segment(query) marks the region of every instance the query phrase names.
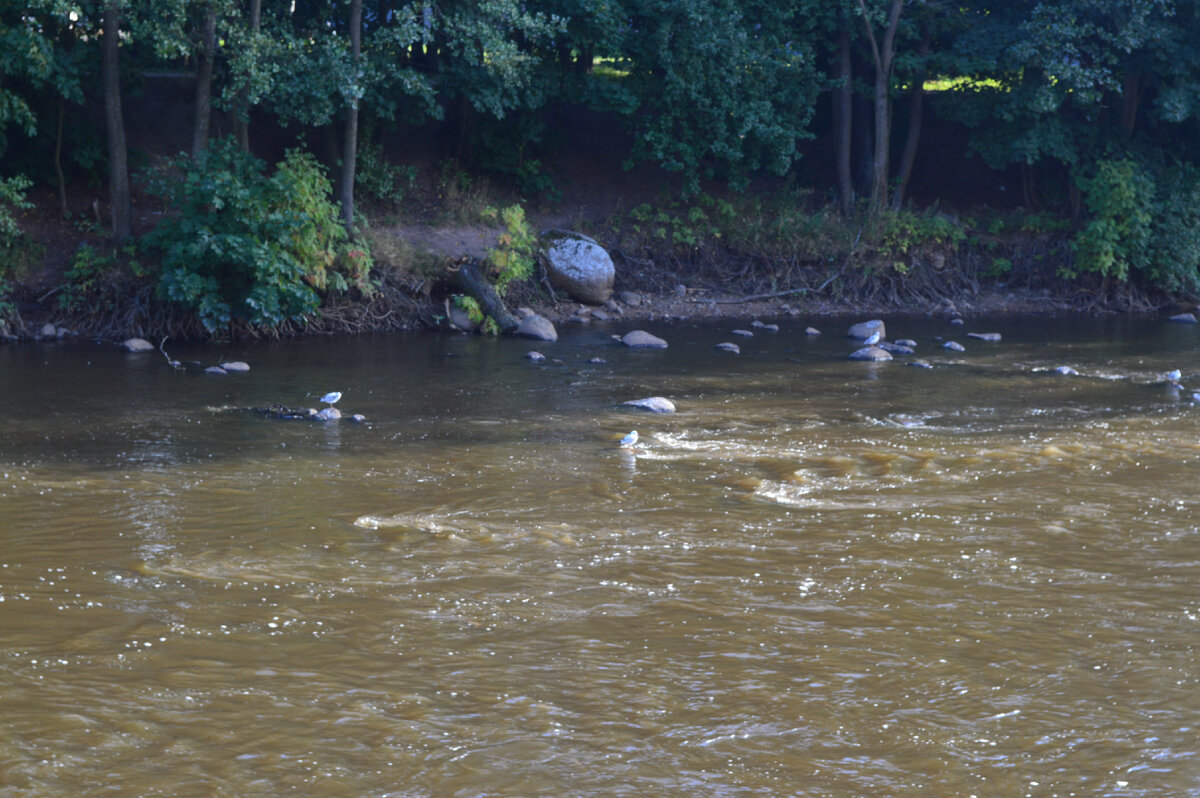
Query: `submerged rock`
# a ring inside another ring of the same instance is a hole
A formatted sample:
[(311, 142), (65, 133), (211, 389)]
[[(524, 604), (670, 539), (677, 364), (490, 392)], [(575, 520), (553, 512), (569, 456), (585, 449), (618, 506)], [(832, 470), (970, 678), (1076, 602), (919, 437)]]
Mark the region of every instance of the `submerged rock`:
[(676, 411), (676, 406), (672, 401), (664, 397), (658, 396), (654, 396), (641, 399), (625, 401), (620, 404), (623, 406), (630, 407), (654, 413), (672, 413)]
[(628, 333), (619, 340), (626, 346), (632, 348), (667, 348), (668, 344), (666, 341), (642, 330), (635, 330)]
[(925, 369), (931, 369), (933, 368), (931, 364), (923, 360), (914, 360), (907, 363), (906, 365), (913, 367)]
[(155, 349), (154, 345), (142, 338), (129, 338), (122, 342), (121, 346), (129, 352), (144, 352), (151, 351)]
[(546, 361), (546, 356), (543, 354), (535, 350), (531, 350), (526, 353), (525, 357), (532, 362), (537, 363), (541, 363)]
[(731, 331), (733, 335), (736, 335), (744, 337), (753, 337), (754, 333), (752, 331), (744, 329), (735, 329)]
[(894, 343), (898, 345), (908, 347), (914, 350), (917, 345), (917, 341), (910, 339), (897, 339)]
[(965, 347), (958, 343), (954, 341), (947, 341), (942, 345), (944, 349), (957, 352), (961, 352), (965, 351)]
[(728, 352), (735, 354), (740, 354), (741, 352), (740, 348), (737, 344), (730, 342), (722, 342), (715, 345), (716, 350)]
[(966, 336), (984, 341), (994, 342), (998, 342), (1002, 340), (1001, 334), (996, 332), (979, 333), (973, 332), (968, 332)]
[(805, 329), (805, 334), (809, 336), (818, 336), (822, 334), (821, 331), (814, 327), (810, 326)]
[(877, 346), (868, 346), (857, 350), (849, 355), (847, 359), (858, 361), (869, 361), (873, 362), (888, 361), (893, 359), (892, 354), (885, 350)]
[(219, 367), (223, 368), (226, 372), (236, 372), (243, 373), (247, 372), (251, 369), (247, 363), (240, 361), (229, 362), (221, 363)]
[(910, 347), (897, 343), (882, 341), (877, 346), (894, 355), (910, 355), (915, 354), (915, 350)]

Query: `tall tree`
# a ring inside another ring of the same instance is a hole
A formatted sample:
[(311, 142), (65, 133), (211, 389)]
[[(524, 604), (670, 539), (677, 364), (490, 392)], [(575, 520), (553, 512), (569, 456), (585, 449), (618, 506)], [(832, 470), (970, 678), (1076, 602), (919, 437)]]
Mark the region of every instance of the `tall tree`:
[(362, 75), (359, 62), (362, 42), (362, 0), (351, 0), (349, 26), (351, 82), (346, 91), (347, 108), (345, 114), (345, 124), (343, 140), (343, 157), (339, 195), (343, 223), (348, 235), (353, 236), (354, 212), (354, 190), (357, 150), (359, 103), (363, 93), (361, 85)]
[(211, 0), (203, 5), (199, 45), (197, 49), (197, 66), (195, 100), (195, 118), (192, 157), (197, 160), (208, 145), (211, 114), (211, 101), (214, 66), (216, 55), (217, 23), (218, 12), (215, 2)]
[(896, 51), (895, 46), (904, 0), (887, 0), (886, 19), (883, 24), (881, 37), (876, 37), (875, 24), (864, 0), (858, 0), (874, 67), (874, 150), (870, 207), (873, 213), (882, 209), (887, 200), (887, 187), (889, 176), (890, 132), (891, 119), (890, 96), (890, 86)]
[(127, 149), (120, 88), (119, 59), (120, 25), (123, 4), (121, 0), (105, 0), (103, 14), (102, 55), (102, 77), (109, 159), (109, 180), (112, 223), (111, 236), (117, 240), (124, 240), (132, 236), (132, 210)]

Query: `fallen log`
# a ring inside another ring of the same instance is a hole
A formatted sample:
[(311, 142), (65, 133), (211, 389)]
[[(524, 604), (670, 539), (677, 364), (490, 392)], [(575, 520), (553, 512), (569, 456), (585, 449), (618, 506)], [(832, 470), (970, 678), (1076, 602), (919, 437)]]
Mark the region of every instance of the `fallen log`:
[(494, 319), (501, 333), (510, 333), (519, 326), (520, 320), (508, 310), (481, 269), (478, 261), (471, 259), (464, 259), (447, 268), (447, 275), (450, 282), (476, 301), (485, 314)]

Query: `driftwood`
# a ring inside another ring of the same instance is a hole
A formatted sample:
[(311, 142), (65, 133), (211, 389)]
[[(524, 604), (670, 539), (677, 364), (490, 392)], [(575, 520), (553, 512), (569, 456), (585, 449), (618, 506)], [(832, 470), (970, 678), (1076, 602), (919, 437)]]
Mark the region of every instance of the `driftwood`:
[(473, 259), (465, 259), (448, 268), (447, 275), (451, 283), (477, 301), (484, 313), (494, 319), (501, 332), (510, 333), (519, 326), (520, 320), (509, 311), (481, 270), (478, 262)]

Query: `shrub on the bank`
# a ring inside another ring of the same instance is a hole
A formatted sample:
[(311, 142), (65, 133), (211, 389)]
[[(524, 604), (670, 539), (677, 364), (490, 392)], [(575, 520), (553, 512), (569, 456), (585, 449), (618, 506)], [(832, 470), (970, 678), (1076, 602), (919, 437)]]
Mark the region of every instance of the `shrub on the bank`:
[(349, 281), (369, 292), (370, 254), (365, 244), (349, 241), (331, 198), (332, 186), (313, 156), (296, 150), (289, 151), (272, 176), (266, 176), (264, 163), (240, 151), (229, 141), (216, 145), (197, 161), (184, 157), (175, 160), (173, 177), (155, 181), (154, 189), (167, 199), (176, 214), (165, 219), (147, 238), (147, 243), (162, 254), (161, 294), (195, 311), (210, 333), (238, 319), (267, 327), (313, 313), (320, 303), (320, 289), (346, 290)]
[(0, 180), (0, 323), (12, 312), (12, 303), (7, 299), (10, 281), (18, 270), (28, 259), (31, 243), (21, 230), (14, 215), (16, 211), (31, 208), (32, 204), (26, 198), (25, 193), (32, 184), (27, 178), (20, 176)]
[(1099, 161), (1093, 176), (1078, 180), (1091, 218), (1075, 237), (1076, 257), (1073, 268), (1063, 270), (1064, 276), (1071, 277), (1082, 271), (1126, 281), (1134, 277), (1146, 280), (1157, 287), (1172, 291), (1200, 289), (1200, 175), (1194, 167), (1178, 164), (1157, 168), (1129, 159)]

